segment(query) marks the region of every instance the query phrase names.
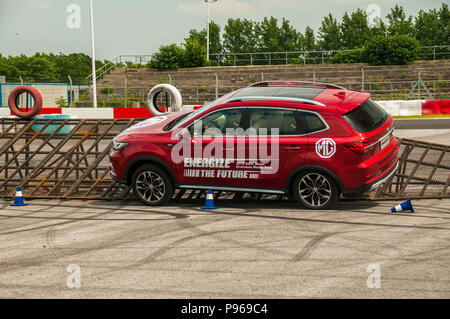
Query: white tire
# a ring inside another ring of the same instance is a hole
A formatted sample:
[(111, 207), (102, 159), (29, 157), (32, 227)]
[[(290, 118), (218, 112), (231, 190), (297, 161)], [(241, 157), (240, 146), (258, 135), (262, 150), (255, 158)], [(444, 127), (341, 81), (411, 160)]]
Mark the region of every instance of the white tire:
[(170, 94), (172, 102), (169, 108), (168, 112), (176, 111), (180, 111), (182, 107), (182, 99), (181, 95), (179, 91), (175, 86), (168, 84), (160, 84), (153, 87), (150, 91), (147, 98), (148, 107), (150, 111), (154, 116), (158, 116), (164, 114), (156, 105), (156, 99), (160, 93), (164, 92), (168, 92)]

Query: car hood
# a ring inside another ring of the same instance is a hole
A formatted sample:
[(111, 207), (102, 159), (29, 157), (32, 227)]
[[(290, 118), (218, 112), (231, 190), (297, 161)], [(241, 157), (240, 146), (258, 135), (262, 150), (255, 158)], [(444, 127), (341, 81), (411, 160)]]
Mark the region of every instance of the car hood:
[(140, 122), (128, 128), (116, 136), (115, 140), (119, 140), (132, 135), (134, 136), (139, 135), (145, 135), (151, 133), (160, 133), (164, 132), (163, 128), (168, 124), (179, 117), (192, 112), (193, 111), (179, 111), (177, 112), (173, 112), (158, 116), (153, 117)]

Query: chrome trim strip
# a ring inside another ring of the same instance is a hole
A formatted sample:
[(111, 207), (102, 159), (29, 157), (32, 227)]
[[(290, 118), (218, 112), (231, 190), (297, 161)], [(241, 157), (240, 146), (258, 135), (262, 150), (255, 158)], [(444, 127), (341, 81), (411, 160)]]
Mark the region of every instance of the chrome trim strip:
[(323, 106), (327, 106), (322, 103), (313, 100), (300, 98), (277, 97), (271, 96), (246, 96), (244, 97), (237, 97), (233, 98), (233, 97), (224, 102), (225, 103), (229, 103), (238, 101), (253, 100), (263, 100), (282, 101), (303, 102), (309, 103), (314, 105)]
[(370, 145), (365, 147), (364, 149), (370, 148), (371, 147), (382, 141), (382, 140), (391, 134), (394, 130), (394, 128), (392, 128), (389, 132), (375, 142), (371, 144)]
[(371, 191), (387, 181), (397, 170), (399, 165), (399, 161), (398, 160), (395, 167), (390, 174), (381, 180), (377, 182), (373, 185), (372, 186), (369, 191)]
[(178, 186), (179, 188), (190, 189), (215, 190), (226, 191), (234, 191), (255, 192), (266, 193), (275, 194), (285, 194), (285, 192), (280, 190), (264, 189), (253, 188), (239, 187), (232, 187), (216, 186), (212, 186), (194, 185), (184, 184), (186, 185), (180, 185)]

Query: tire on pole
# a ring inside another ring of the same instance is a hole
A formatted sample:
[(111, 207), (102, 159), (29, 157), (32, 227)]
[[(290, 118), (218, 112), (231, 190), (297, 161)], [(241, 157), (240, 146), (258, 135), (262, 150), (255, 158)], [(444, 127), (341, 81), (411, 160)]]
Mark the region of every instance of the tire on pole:
[(160, 84), (153, 87), (150, 91), (147, 98), (148, 107), (150, 111), (154, 116), (158, 116), (167, 113), (156, 106), (156, 101), (160, 93), (167, 92), (170, 94), (172, 101), (171, 105), (169, 107), (168, 112), (175, 111), (180, 111), (182, 107), (182, 99), (181, 95), (179, 91), (175, 86), (168, 84)]
[[(30, 119), (37, 115), (41, 111), (43, 103), (43, 99), (41, 94), (37, 89), (30, 86), (19, 86), (14, 89), (11, 92), (8, 99), (8, 104), (10, 109), (13, 114), (23, 119)], [(21, 93), (29, 93), (32, 97), (33, 102), (34, 100), (33, 106), (28, 111), (24, 111), (18, 106), (17, 99)]]

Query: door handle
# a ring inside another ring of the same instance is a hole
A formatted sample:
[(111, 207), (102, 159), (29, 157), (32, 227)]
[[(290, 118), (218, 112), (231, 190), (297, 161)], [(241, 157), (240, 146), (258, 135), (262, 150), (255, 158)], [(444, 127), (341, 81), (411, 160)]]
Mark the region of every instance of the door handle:
[(293, 146), (291, 147), (285, 147), (286, 150), (298, 150), (301, 148), (297, 146)]

